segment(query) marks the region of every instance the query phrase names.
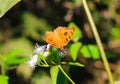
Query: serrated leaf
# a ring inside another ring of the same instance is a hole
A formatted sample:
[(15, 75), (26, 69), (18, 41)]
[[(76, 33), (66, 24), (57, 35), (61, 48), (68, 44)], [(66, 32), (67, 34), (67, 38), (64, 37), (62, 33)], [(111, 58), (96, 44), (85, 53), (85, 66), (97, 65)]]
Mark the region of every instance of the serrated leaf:
[(88, 44), (90, 45), (85, 45), (81, 48), (80, 52), (83, 56), (87, 58), (100, 59), (100, 55), (98, 47), (95, 45)]
[(69, 65), (79, 66), (80, 67), (84, 67), (84, 65), (78, 62), (68, 62)]
[(11, 8), (19, 2), (22, 0), (0, 0), (0, 18)]
[(82, 45), (82, 43), (80, 42), (76, 42), (78, 43), (71, 44), (70, 49), (71, 56), (74, 61), (76, 60), (79, 52), (79, 50)]
[(70, 22), (68, 25), (68, 28), (74, 27), (75, 28), (75, 32), (72, 39), (74, 42), (78, 42), (77, 41), (82, 38), (82, 33), (80, 29), (74, 22)]
[(50, 70), (51, 79), (51, 83), (49, 84), (56, 84), (57, 82), (57, 78), (59, 70), (59, 67), (57, 66), (52, 66)]
[(10, 78), (6, 75), (0, 75), (0, 84), (8, 84), (8, 80)]

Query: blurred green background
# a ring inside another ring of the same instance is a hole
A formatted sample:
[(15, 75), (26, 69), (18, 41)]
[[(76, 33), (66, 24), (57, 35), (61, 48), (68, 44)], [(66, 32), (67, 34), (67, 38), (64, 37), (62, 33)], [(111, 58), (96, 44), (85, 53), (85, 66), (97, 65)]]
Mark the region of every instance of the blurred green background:
[[(46, 31), (53, 30), (58, 26), (65, 26), (67, 27), (70, 22), (74, 22), (80, 29), (82, 32), (82, 37), (79, 41), (86, 45), (92, 45), (96, 44), (95, 40), (93, 35), (84, 10), (82, 5), (81, 0), (22, 0), (13, 7), (1, 18), (0, 19), (0, 54), (1, 56), (5, 56), (6, 54), (15, 50), (23, 50), (16, 56), (23, 56), (28, 57), (33, 55), (33, 51), (34, 49), (35, 43), (42, 45), (46, 44), (43, 40), (44, 35)], [(88, 0), (87, 2), (90, 9), (102, 42), (108, 59), (110, 63), (110, 67), (113, 73), (113, 76), (116, 81), (120, 81), (120, 0)], [(71, 67), (69, 73), (70, 76), (76, 84), (107, 84), (106, 81), (108, 80), (107, 73), (105, 72), (103, 64), (100, 58), (98, 59), (91, 59), (94, 57), (90, 57), (90, 55), (84, 48), (88, 46), (84, 46), (82, 50), (80, 56), (76, 60), (86, 65), (85, 67)], [(8, 70), (6, 74), (9, 76), (9, 84), (49, 84), (50, 78), (49, 68), (44, 68), (37, 66), (34, 71), (29, 67), (26, 65), (21, 63), (21, 61), (25, 60), (25, 58), (20, 61), (16, 63), (20, 64)], [(63, 83), (60, 82), (65, 80), (67, 79), (58, 79), (58, 83), (56, 84), (63, 84)], [(94, 49), (96, 49), (95, 45), (94, 48), (92, 46), (93, 51), (91, 51), (95, 56), (95, 54)], [(63, 78), (64, 76), (60, 74), (59, 76)], [(12, 62), (14, 62), (14, 59), (11, 59)], [(70, 84), (68, 82), (64, 84)]]

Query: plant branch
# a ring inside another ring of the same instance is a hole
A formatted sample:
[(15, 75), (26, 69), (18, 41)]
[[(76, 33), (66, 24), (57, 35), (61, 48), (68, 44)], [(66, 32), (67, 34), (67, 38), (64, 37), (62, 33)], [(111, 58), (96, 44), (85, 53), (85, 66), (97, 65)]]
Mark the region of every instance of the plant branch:
[(114, 84), (114, 83), (111, 71), (110, 70), (109, 64), (105, 54), (105, 52), (102, 45), (100, 38), (98, 33), (94, 22), (92, 18), (92, 16), (88, 7), (86, 0), (82, 0), (84, 8), (88, 18), (88, 20), (91, 26), (91, 28), (95, 37), (96, 41), (100, 51), (102, 59), (104, 63), (105, 68), (108, 74), (109, 79), (110, 83), (110, 84)]
[(65, 72), (61, 66), (60, 64), (59, 67), (59, 68), (62, 72), (68, 79), (72, 84), (76, 84), (75, 83)]

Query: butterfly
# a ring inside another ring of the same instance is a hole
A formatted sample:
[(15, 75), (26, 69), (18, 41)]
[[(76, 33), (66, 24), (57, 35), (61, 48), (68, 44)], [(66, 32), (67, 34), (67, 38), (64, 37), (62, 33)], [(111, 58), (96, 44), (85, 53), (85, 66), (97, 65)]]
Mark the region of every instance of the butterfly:
[(64, 46), (66, 46), (68, 44), (72, 37), (74, 33), (75, 29), (74, 27), (71, 28), (63, 27), (60, 26), (56, 28), (53, 32), (51, 31), (47, 31), (45, 34), (44, 41), (45, 41), (55, 47), (61, 49), (59, 50), (64, 50)]

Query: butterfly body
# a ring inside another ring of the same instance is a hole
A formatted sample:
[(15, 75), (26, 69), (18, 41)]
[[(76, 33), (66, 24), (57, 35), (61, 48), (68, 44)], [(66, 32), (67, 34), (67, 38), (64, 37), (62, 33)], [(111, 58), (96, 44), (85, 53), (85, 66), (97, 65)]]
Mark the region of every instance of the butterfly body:
[(45, 41), (53, 46), (62, 50), (64, 49), (64, 45), (65, 46), (68, 44), (72, 37), (74, 33), (75, 29), (73, 27), (71, 28), (61, 27), (57, 27), (53, 32), (51, 31), (47, 31), (44, 38)]

